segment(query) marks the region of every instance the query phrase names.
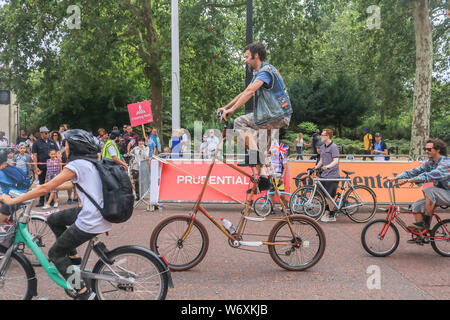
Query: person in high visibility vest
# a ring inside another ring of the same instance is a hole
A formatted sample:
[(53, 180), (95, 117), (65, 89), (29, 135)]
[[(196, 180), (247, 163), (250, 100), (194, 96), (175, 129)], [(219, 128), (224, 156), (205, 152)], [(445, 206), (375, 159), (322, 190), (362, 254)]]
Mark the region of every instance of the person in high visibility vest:
[(116, 143), (118, 143), (120, 139), (120, 131), (116, 130), (114, 130), (110, 133), (109, 138), (110, 138), (105, 144), (102, 151), (102, 159), (110, 159), (124, 167), (127, 171), (128, 170), (128, 166), (127, 164), (120, 153)]

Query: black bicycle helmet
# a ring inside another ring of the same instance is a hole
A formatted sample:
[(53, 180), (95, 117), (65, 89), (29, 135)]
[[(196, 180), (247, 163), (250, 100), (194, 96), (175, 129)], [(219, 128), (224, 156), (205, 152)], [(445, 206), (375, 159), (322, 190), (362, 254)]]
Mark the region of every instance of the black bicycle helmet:
[(118, 130), (112, 130), (110, 134), (109, 133), (109, 137), (112, 141), (113, 140), (120, 136), (120, 131)]
[(73, 129), (68, 131), (64, 132), (64, 139), (68, 142), (69, 146), (69, 158), (73, 158), (75, 156), (86, 156), (90, 157), (95, 156), (101, 151), (99, 147), (95, 141), (92, 135), (85, 131), (81, 129)]

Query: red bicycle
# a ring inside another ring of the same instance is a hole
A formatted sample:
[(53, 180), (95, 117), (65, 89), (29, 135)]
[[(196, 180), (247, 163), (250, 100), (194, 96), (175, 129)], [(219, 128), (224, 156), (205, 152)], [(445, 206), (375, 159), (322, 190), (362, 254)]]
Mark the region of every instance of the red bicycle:
[(442, 220), (438, 215), (433, 212), (430, 221), (430, 225), (434, 218), (438, 221), (430, 231), (426, 229), (418, 233), (412, 229), (400, 218), (399, 214), (425, 214), (422, 212), (417, 212), (406, 210), (401, 210), (396, 203), (395, 194), (395, 190), (391, 182), (389, 185), (389, 195), (391, 203), (387, 211), (387, 215), (386, 219), (379, 219), (372, 221), (365, 226), (362, 232), (361, 237), (362, 244), (365, 250), (370, 254), (377, 257), (386, 257), (393, 253), (398, 247), (400, 239), (399, 232), (393, 221), (398, 223), (405, 231), (411, 234), (412, 239), (418, 245), (422, 245), (430, 243), (433, 249), (439, 254), (445, 257), (450, 257), (450, 219)]

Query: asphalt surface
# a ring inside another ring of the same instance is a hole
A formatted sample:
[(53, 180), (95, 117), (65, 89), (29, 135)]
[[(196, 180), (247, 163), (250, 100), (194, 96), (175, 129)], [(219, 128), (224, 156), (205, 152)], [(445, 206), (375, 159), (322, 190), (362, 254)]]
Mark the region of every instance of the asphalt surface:
[[(410, 237), (400, 228), (400, 245), (391, 256), (384, 258), (371, 257), (363, 248), (360, 240), (361, 232), (365, 224), (357, 224), (341, 214), (334, 223), (320, 223), (325, 231), (327, 246), (323, 257), (314, 267), (302, 272), (293, 272), (284, 270), (274, 263), (265, 247), (261, 248), (261, 253), (254, 253), (231, 248), (225, 237), (208, 219), (200, 215), (199, 219), (207, 229), (210, 241), (209, 248), (205, 258), (199, 265), (188, 271), (172, 273), (175, 288), (169, 290), (167, 299), (195, 300), (200, 299), (216, 299), (220, 300), (239, 299), (273, 300), (284, 299), (288, 300), (309, 299), (416, 299), (420, 300), (447, 299), (450, 295), (450, 266), (449, 259), (438, 255), (429, 245), (421, 246), (405, 243)], [(163, 211), (147, 212), (144, 204), (138, 208), (129, 222), (114, 226), (109, 236), (101, 235), (100, 239), (111, 249), (123, 245), (139, 245), (149, 248), (149, 240), (154, 227), (163, 219), (171, 215), (187, 214), (192, 210), (193, 204), (165, 204)], [(36, 267), (39, 297), (51, 299), (69, 299), (61, 288), (54, 286), (40, 267)], [(216, 219), (222, 216), (236, 224), (238, 223), (242, 206), (227, 204), (223, 205), (204, 205)], [(246, 232), (268, 235), (275, 222), (248, 222)], [(373, 268), (380, 271), (380, 289), (369, 289), (367, 285), (369, 277), (373, 276)], [(375, 218), (385, 218), (385, 213), (378, 213)], [(448, 213), (444, 212), (440, 217), (449, 218)], [(96, 259), (91, 259), (90, 264), (95, 263)], [(405, 219), (408, 224), (413, 220)]]

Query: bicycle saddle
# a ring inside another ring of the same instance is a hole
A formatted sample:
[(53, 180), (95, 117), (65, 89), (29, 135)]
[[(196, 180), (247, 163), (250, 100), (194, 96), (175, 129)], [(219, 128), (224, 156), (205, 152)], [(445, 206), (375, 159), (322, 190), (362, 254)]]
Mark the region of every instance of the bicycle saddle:
[(355, 174), (355, 172), (343, 170), (343, 171), (346, 175), (350, 175)]

